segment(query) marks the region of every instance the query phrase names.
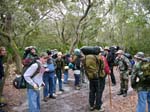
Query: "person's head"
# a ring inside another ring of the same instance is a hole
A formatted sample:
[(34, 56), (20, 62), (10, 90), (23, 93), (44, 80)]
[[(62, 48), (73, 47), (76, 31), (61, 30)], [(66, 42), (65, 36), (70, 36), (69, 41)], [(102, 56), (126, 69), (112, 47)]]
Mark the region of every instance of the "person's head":
[(107, 46), (105, 46), (104, 49), (105, 54), (108, 54), (109, 50), (109, 47)]
[(117, 57), (121, 58), (124, 53), (124, 51), (122, 50), (118, 50), (116, 53)]
[(62, 58), (62, 52), (58, 52), (57, 55), (58, 59)]
[(33, 46), (30, 50), (31, 55), (32, 54), (36, 54), (36, 50)]
[(135, 56), (134, 54), (134, 58), (138, 61), (144, 59), (144, 53), (142, 52), (137, 52)]
[(48, 54), (46, 52), (42, 52), (41, 51), (40, 56), (39, 58), (43, 65), (44, 64), (46, 63), (48, 58)]
[(51, 58), (52, 56), (52, 52), (51, 51), (47, 51), (48, 57)]
[(2, 46), (1, 48), (0, 46), (0, 56), (5, 56), (7, 52), (6, 53), (6, 48)]

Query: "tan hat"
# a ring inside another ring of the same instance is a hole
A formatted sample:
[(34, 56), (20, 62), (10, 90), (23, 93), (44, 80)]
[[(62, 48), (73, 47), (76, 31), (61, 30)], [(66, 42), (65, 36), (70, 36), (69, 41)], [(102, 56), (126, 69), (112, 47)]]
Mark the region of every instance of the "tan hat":
[(109, 50), (109, 48), (110, 47), (106, 46), (105, 45), (104, 50)]
[(62, 56), (62, 52), (58, 52), (57, 55), (58, 56)]
[(119, 50), (115, 53), (118, 54), (124, 54), (124, 51), (123, 50)]
[(41, 57), (48, 58), (48, 54), (45, 52), (41, 52), (39, 56)]

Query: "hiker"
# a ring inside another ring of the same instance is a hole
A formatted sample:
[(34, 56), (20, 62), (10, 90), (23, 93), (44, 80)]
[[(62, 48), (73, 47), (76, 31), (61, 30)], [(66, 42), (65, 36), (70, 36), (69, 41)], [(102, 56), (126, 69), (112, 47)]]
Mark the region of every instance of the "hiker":
[(80, 90), (80, 85), (81, 87), (80, 83), (81, 79), (81, 60), (80, 49), (74, 49), (74, 54), (72, 58), (72, 63), (74, 67), (73, 67), (75, 82), (74, 80), (74, 85), (76, 90)]
[(3, 64), (2, 60), (3, 62), (3, 57), (6, 56), (6, 48), (4, 47), (0, 47), (0, 108), (0, 112), (4, 112), (5, 111), (1, 109), (1, 107), (7, 106), (5, 105), (7, 104), (1, 101), (2, 97), (2, 95), (3, 89), (2, 91), (3, 87), (2, 88), (3, 84), (2, 86), (4, 79), (4, 69)]
[(120, 76), (120, 91), (116, 94), (119, 95), (123, 95), (123, 97), (126, 97), (127, 96), (128, 86), (129, 77), (129, 73), (131, 69), (131, 66), (128, 58), (124, 56), (124, 51), (122, 50), (118, 50), (116, 53), (117, 56), (115, 60), (115, 64), (118, 65)]
[[(28, 102), (29, 108), (29, 112), (40, 112), (40, 91), (41, 87), (43, 87), (45, 85), (42, 78), (43, 78), (43, 74), (45, 71), (44, 66), (43, 68), (43, 63), (44, 65), (47, 61), (48, 57), (47, 53), (43, 52), (42, 52), (39, 57), (39, 58), (36, 63), (34, 63), (25, 71), (24, 76), (25, 79), (28, 84), (27, 89)], [(38, 73), (37, 71), (38, 69)], [(34, 78), (33, 76), (34, 74)]]
[[(102, 59), (100, 55), (96, 53), (94, 54), (89, 54), (82, 56), (84, 57), (83, 61), (86, 75), (89, 81), (89, 97), (90, 111), (92, 111), (96, 110), (100, 112), (103, 112), (104, 110), (104, 108), (102, 108), (102, 95), (104, 87), (105, 86), (101, 84), (105, 84), (103, 82), (105, 74), (104, 76), (104, 64)], [(87, 50), (88, 52), (88, 47)]]
[[(56, 65), (56, 70), (55, 68), (56, 73), (56, 77), (55, 84), (56, 84), (58, 78), (59, 87), (59, 91), (61, 92), (64, 92), (64, 90), (62, 86), (62, 76), (64, 69), (64, 61), (62, 57), (62, 52), (58, 52), (57, 55), (57, 57), (55, 61)], [(55, 86), (54, 93), (56, 93), (56, 88)]]
[(144, 53), (142, 52), (137, 52), (135, 56), (134, 55), (135, 63), (135, 64), (132, 71), (131, 78), (131, 84), (132, 88), (136, 90), (138, 94), (138, 101), (136, 109), (136, 112), (146, 112), (146, 101), (148, 104), (148, 112), (150, 112), (150, 60), (144, 60), (147, 58), (144, 58)]
[(66, 54), (64, 57), (64, 65), (65, 63), (64, 70), (64, 82), (62, 83), (67, 84), (68, 84), (68, 74), (69, 76), (68, 72), (69, 68), (68, 66), (70, 62), (70, 54)]
[(108, 64), (110, 68), (111, 72), (110, 74), (111, 78), (112, 86), (115, 86), (116, 85), (116, 81), (113, 69), (114, 68), (114, 64), (115, 56), (114, 50), (111, 49), (111, 52), (110, 49), (108, 46), (105, 46), (104, 50), (105, 56), (108, 62)]
[(25, 50), (23, 57), (23, 58), (22, 62), (24, 66), (28, 66), (28, 64), (34, 60), (38, 59), (37, 51), (35, 47), (33, 46), (29, 46), (31, 47), (26, 47)]
[(43, 79), (43, 80), (45, 84), (43, 91), (44, 99), (45, 102), (47, 102), (49, 98), (56, 99), (56, 97), (54, 95), (55, 81), (55, 65), (53, 57), (52, 59), (52, 55), (51, 51), (47, 51), (48, 57), (47, 63), (45, 64), (45, 68), (48, 69), (44, 72)]

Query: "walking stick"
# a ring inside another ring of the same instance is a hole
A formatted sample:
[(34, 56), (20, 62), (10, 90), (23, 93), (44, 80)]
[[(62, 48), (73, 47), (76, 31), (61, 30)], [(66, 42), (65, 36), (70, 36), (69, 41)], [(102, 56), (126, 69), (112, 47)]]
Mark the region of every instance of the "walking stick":
[(112, 100), (111, 87), (111, 83), (110, 78), (110, 74), (108, 74), (108, 78), (109, 86), (109, 90), (110, 102), (110, 106), (112, 109)]

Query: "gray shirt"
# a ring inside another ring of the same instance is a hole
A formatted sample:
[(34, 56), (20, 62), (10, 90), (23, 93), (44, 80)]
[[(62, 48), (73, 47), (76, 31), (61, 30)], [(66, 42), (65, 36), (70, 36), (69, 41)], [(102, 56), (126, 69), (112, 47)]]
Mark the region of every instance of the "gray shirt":
[(42, 79), (44, 71), (45, 71), (44, 68), (43, 66), (42, 68), (42, 65), (40, 61), (38, 59), (38, 61), (41, 65), (41, 67), (39, 73), (38, 73), (32, 78), (31, 78), (38, 68), (38, 64), (36, 63), (32, 64), (26, 71), (24, 74), (24, 77), (27, 82), (31, 85), (34, 86), (36, 83), (39, 87), (43, 86), (41, 85), (44, 84), (43, 79)]

